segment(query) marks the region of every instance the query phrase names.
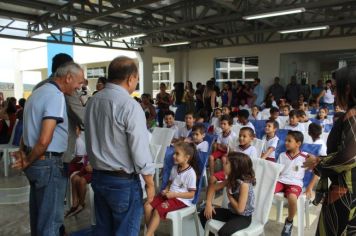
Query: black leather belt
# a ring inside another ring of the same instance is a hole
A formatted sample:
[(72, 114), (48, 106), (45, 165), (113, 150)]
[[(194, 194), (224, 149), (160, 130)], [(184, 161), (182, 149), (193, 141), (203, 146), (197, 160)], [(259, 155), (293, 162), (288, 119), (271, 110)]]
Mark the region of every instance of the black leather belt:
[[(58, 156), (56, 157), (61, 156), (65, 153), (61, 152), (45, 152), (44, 155), (45, 157)], [(31, 147), (25, 146), (24, 147), (24, 151), (26, 154), (26, 155), (30, 153), (32, 149)]]
[(115, 171), (103, 170), (93, 170), (96, 172), (104, 174), (118, 177), (123, 178), (131, 179), (139, 177), (137, 173), (131, 173), (131, 174), (124, 172), (126, 171), (120, 170)]

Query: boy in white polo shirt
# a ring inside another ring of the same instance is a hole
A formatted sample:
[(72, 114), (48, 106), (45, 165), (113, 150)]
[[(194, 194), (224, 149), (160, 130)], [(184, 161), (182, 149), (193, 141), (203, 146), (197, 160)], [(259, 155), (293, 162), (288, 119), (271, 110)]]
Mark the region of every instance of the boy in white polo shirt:
[(302, 167), (308, 154), (299, 150), (303, 142), (303, 134), (298, 131), (289, 131), (286, 138), (285, 145), (287, 151), (280, 154), (278, 161), (279, 163), (284, 165), (283, 169), (276, 184), (275, 193), (284, 192), (285, 197), (288, 199), (288, 216), (286, 219), (284, 227), (282, 231), (282, 236), (290, 236), (292, 231), (293, 221), (297, 208), (297, 200), (302, 191), (304, 174), (305, 174), (305, 169)]
[(289, 114), (289, 125), (288, 123), (285, 127), (285, 129), (295, 131), (299, 131), (303, 133), (305, 131), (304, 127), (305, 126), (300, 123), (299, 124), (298, 111), (296, 110), (291, 110)]
[(279, 139), (276, 135), (276, 132), (279, 127), (279, 125), (277, 121), (275, 120), (271, 120), (271, 119), (266, 122), (265, 133), (267, 134), (263, 137), (264, 143), (262, 151), (261, 158), (264, 159), (274, 162), (276, 162), (275, 159), (275, 151), (277, 147)]

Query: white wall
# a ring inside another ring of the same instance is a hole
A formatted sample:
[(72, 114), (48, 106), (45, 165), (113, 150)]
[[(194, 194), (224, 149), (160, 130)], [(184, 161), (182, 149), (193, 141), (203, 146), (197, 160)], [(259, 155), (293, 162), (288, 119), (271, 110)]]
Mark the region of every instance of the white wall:
[[(326, 51), (335, 50), (356, 49), (356, 37), (347, 37), (343, 38), (338, 38), (318, 40), (301, 41), (295, 42), (244, 46), (194, 50), (189, 51), (183, 60), (184, 61), (190, 61), (187, 63), (189, 74), (182, 79), (187, 80), (191, 80), (194, 84), (197, 82), (204, 82), (214, 76), (214, 58), (218, 57), (237, 56), (259, 56), (259, 75), (262, 85), (266, 88), (272, 83), (274, 77), (280, 75), (281, 60), (281, 54), (290, 53), (305, 52)], [(286, 84), (289, 78), (284, 78), (285, 75), (281, 76), (282, 84)], [(314, 76), (317, 76), (318, 72), (314, 65), (312, 70)]]

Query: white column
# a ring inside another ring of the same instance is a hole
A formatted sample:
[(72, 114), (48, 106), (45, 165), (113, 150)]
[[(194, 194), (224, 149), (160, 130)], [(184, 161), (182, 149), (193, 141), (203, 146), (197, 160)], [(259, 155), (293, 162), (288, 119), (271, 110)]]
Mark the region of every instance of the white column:
[(17, 50), (13, 50), (14, 56), (14, 93), (14, 97), (18, 100), (23, 97), (24, 90), (23, 85), (23, 80), (22, 75), (23, 77), (23, 73), (20, 69), (20, 58), (19, 53)]

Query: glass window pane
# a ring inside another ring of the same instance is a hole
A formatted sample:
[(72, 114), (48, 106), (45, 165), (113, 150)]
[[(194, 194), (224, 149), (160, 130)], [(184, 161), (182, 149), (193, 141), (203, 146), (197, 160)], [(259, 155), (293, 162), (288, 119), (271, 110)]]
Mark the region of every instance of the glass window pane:
[(245, 74), (245, 79), (253, 79), (258, 78), (258, 72), (256, 72), (250, 71), (252, 72), (246, 71)]
[(169, 72), (161, 72), (161, 80), (169, 80)]
[(161, 84), (157, 82), (153, 82), (152, 87), (153, 85), (153, 90), (159, 90), (159, 85)]
[(161, 63), (160, 66), (160, 70), (163, 71), (169, 71), (170, 67), (169, 69), (169, 63)]
[(154, 64), (153, 65), (153, 71), (159, 71), (159, 67), (158, 63)]
[(159, 73), (153, 73), (152, 77), (153, 81), (158, 81), (159, 79)]
[(242, 79), (242, 73), (244, 72), (235, 70), (234, 71), (230, 71), (230, 79)]
[(215, 59), (215, 69), (227, 69), (228, 67), (228, 58), (217, 58), (219, 59)]
[(241, 69), (242, 69), (243, 58), (230, 58), (230, 68)]

